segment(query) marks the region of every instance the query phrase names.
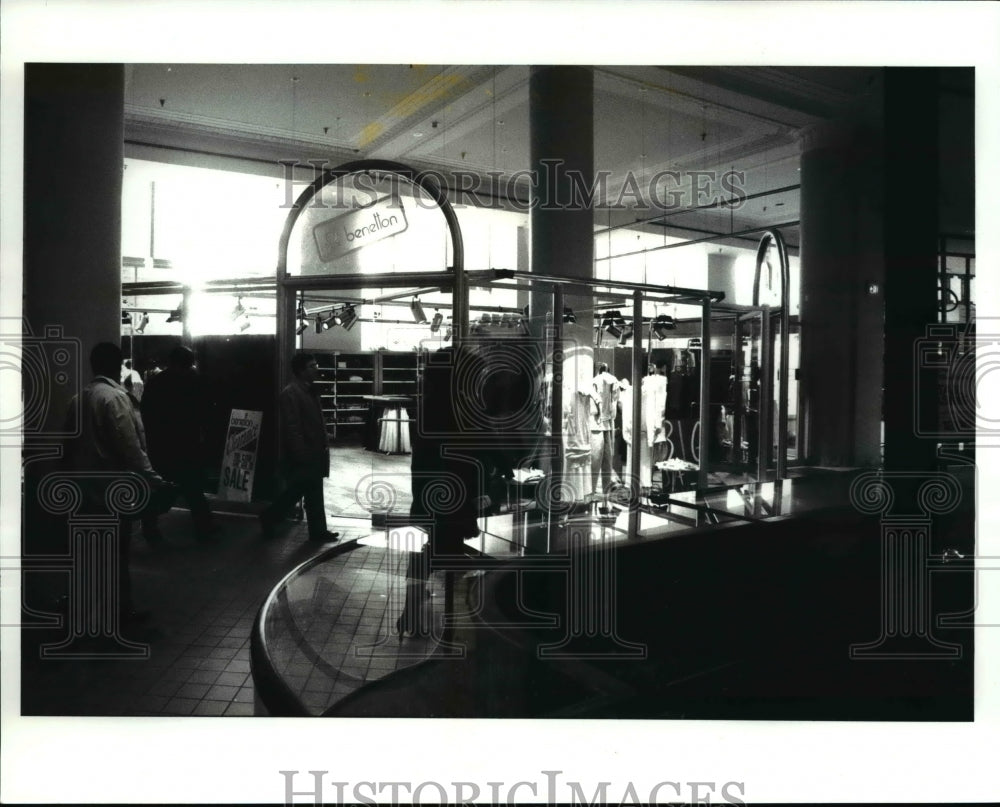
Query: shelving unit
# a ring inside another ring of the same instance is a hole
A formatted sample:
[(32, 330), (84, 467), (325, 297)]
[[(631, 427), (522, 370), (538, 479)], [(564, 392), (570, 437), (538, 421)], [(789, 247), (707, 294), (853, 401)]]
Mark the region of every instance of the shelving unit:
[(373, 353), (349, 353), (309, 350), (316, 358), (319, 368), (316, 383), (319, 393), (328, 434), (332, 440), (343, 439), (365, 443), (370, 442), (372, 395), (414, 397), (417, 393), (417, 377), (423, 354), (415, 351), (402, 352), (381, 350)]
[(379, 350), (378, 355), (378, 380), (377, 395), (414, 396), (417, 391), (417, 376), (422, 354), (416, 351), (397, 351)]
[(335, 361), (334, 414), (337, 432), (358, 433), (359, 439), (369, 421), (370, 403), (363, 397), (373, 395), (377, 388), (375, 355), (368, 353), (337, 353)]
[(336, 411), (336, 352), (308, 351), (315, 356), (319, 369), (315, 383), (318, 388), (327, 432), (331, 439), (335, 439), (337, 434)]

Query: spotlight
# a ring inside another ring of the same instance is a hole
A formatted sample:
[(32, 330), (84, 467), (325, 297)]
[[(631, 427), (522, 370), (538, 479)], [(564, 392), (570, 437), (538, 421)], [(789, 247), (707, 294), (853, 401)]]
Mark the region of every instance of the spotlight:
[(183, 302), (178, 308), (174, 309), (170, 314), (167, 319), (167, 323), (170, 323), (182, 321), (184, 315)]
[(345, 330), (351, 330), (358, 320), (358, 316), (353, 305), (347, 305), (343, 310), (340, 317), (339, 316), (340, 323)]
[(502, 315), (500, 324), (505, 328), (509, 329), (509, 328), (513, 327), (513, 322), (510, 314), (506, 312)]
[(452, 324), (449, 322), (442, 340), (446, 342), (451, 340), (452, 336)]
[(623, 329), (622, 333), (619, 340), (619, 344), (625, 344), (629, 340), (633, 338), (633, 325), (626, 325)]
[(605, 314), (601, 326), (604, 331), (614, 338), (619, 339), (622, 335), (624, 331), (624, 327), (625, 323), (620, 311), (610, 311)]
[(653, 333), (657, 339), (661, 341), (667, 337), (667, 332), (676, 328), (676, 325), (673, 318), (667, 315), (658, 315), (654, 320), (651, 327)]
[(426, 324), (428, 320), (421, 304), (418, 299), (415, 298), (411, 303), (411, 311), (415, 322), (419, 324)]
[(315, 329), (317, 334), (321, 334), (325, 328), (323, 319), (318, 313), (315, 320)]
[(318, 319), (318, 322), (321, 326), (321, 330), (327, 330), (341, 323), (340, 317), (334, 310), (323, 320)]
[(576, 323), (576, 318), (571, 308), (564, 306), (563, 313), (563, 323)]
[(251, 325), (251, 321), (248, 315), (240, 325), (239, 328), (240, 332), (246, 331)]
[(437, 309), (432, 319), (430, 329), (432, 333), (437, 333), (439, 330), (443, 321), (443, 315)]
[(123, 311), (121, 313), (121, 325), (127, 325), (131, 324), (132, 320), (132, 316), (129, 312)]
[(143, 333), (149, 322), (149, 318), (148, 313), (142, 312), (138, 323), (135, 327), (135, 332), (139, 334)]
[(302, 335), (308, 328), (308, 323), (303, 317), (300, 322), (296, 330), (296, 335)]
[(237, 320), (246, 313), (244, 308), (242, 305), (242, 299), (243, 298), (239, 297), (236, 305), (231, 313), (231, 317), (233, 321)]

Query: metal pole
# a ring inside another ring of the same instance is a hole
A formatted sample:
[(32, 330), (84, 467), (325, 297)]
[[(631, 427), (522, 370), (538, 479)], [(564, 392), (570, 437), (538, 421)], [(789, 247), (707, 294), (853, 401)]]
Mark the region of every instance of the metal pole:
[[(563, 443), (562, 437), (563, 427), (562, 413), (563, 407), (563, 350), (562, 339), (563, 291), (561, 286), (556, 286), (553, 291), (552, 336), (553, 334), (552, 350), (551, 441), (550, 445), (551, 467), (552, 476), (550, 489), (555, 509), (561, 509), (564, 476)], [(549, 507), (547, 533), (551, 541), (553, 507)]]
[[(631, 374), (632, 388), (632, 423), (631, 460), (629, 469), (630, 481), (629, 516), (628, 539), (635, 539), (638, 535), (640, 518), (639, 503), (640, 441), (641, 435), (641, 379), (642, 345), (641, 332), (634, 332), (632, 351), (632, 370)], [(633, 294), (633, 312), (634, 322), (641, 323), (642, 295), (637, 289)]]
[(742, 320), (738, 315), (734, 321), (733, 363), (734, 381), (733, 387), (734, 395), (732, 410), (733, 423), (732, 434), (732, 455), (731, 460), (733, 464), (742, 467), (743, 417), (744, 406), (743, 385), (743, 369)]
[(699, 455), (697, 483), (699, 491), (704, 491), (707, 487), (708, 457), (709, 434), (711, 430), (709, 422), (709, 393), (711, 350), (711, 303), (710, 299), (705, 299), (702, 304), (701, 339), (700, 391), (699, 400)]
[(771, 454), (773, 447), (773, 369), (773, 341), (774, 337), (770, 306), (763, 306), (761, 316), (761, 342), (759, 420), (758, 481), (764, 482), (769, 472)]

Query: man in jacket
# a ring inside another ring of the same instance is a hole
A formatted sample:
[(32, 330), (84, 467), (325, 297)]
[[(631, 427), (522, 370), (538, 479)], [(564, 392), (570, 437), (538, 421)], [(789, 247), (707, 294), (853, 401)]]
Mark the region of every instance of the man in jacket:
[[(112, 343), (98, 343), (91, 351), (90, 360), (94, 378), (79, 394), (79, 407), (70, 406), (70, 414), (79, 411), (79, 421), (71, 431), (78, 427), (78, 435), (67, 447), (67, 462), (70, 470), (87, 473), (133, 473), (147, 479), (155, 496), (169, 492), (169, 485), (154, 471), (147, 454), (143, 423), (135, 402), (119, 381), (122, 356), (120, 348)], [(133, 608), (129, 567), (132, 520), (124, 518), (120, 520), (118, 551), (118, 605), (123, 625), (142, 620), (148, 614), (136, 612)], [(83, 485), (88, 505), (100, 509), (104, 494), (98, 481), (94, 486)]]
[(323, 481), (329, 474), (329, 444), (320, 399), (314, 388), (318, 367), (315, 357), (301, 352), (293, 357), (291, 366), (295, 379), (282, 390), (279, 396), (279, 412), (282, 428), (281, 463), (287, 485), (260, 517), (264, 537), (271, 537), (277, 524), (300, 498), (304, 498), (310, 541), (336, 541), (340, 534), (327, 530), (324, 500)]

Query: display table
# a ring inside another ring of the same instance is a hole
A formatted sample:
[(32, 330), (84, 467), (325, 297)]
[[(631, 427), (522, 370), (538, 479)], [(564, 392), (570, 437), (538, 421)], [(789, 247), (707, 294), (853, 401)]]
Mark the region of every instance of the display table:
[(413, 399), (406, 396), (378, 395), (367, 395), (362, 398), (370, 403), (368, 427), (366, 431), (365, 449), (388, 454), (405, 454), (411, 452), (410, 419), (406, 406), (412, 406)]

